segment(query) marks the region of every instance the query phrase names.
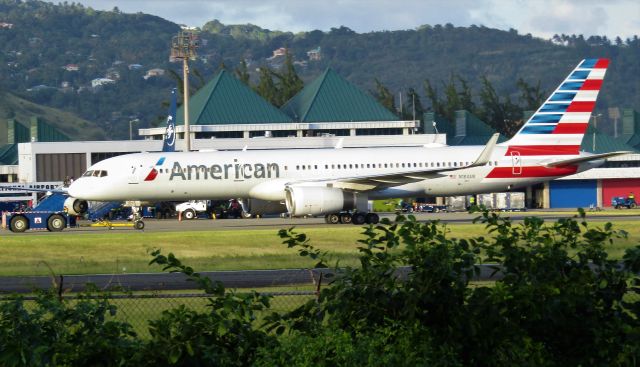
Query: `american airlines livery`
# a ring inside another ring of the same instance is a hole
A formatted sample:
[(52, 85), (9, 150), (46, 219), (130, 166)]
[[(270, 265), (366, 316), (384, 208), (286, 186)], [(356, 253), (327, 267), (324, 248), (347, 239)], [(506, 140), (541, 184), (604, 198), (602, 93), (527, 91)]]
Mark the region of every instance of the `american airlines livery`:
[(497, 145), (497, 134), (484, 146), (455, 146), (434, 145), (411, 147), (258, 150), (228, 151), (138, 153), (109, 158), (95, 164), (70, 186), (67, 206), (72, 213), (78, 213), (87, 208), (86, 201), (149, 201), (244, 198), (252, 201), (254, 207), (269, 210), (286, 209), (293, 216), (324, 215), (328, 222), (377, 223), (378, 215), (367, 212), (367, 201), (373, 199), (470, 194), (501, 191), (530, 185), (581, 172), (601, 165), (605, 158), (628, 153), (620, 152), (593, 154), (579, 151), (609, 60), (605, 59), (586, 59), (579, 64), (523, 126), (513, 138)]

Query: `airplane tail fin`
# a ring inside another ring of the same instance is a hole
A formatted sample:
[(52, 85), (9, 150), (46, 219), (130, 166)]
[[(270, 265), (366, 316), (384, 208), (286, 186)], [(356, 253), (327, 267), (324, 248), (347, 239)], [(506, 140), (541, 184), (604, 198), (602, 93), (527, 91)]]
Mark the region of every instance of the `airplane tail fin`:
[(163, 146), (162, 151), (165, 152), (171, 152), (175, 151), (175, 143), (176, 139), (175, 126), (176, 115), (177, 105), (177, 93), (176, 88), (173, 88), (171, 92), (171, 100), (170, 105), (169, 114), (167, 118), (167, 124)]
[(513, 138), (503, 144), (508, 146), (507, 155), (536, 156), (559, 155), (577, 155), (589, 123), (604, 76), (609, 63), (609, 59), (585, 59), (579, 64), (523, 126)]

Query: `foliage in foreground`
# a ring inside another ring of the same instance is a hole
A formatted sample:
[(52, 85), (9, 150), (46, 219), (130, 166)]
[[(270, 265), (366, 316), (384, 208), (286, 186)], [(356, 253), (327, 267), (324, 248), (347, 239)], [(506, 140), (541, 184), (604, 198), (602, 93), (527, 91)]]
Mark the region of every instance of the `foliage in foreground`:
[[(490, 236), (461, 240), (447, 237), (446, 227), (434, 222), (420, 224), (412, 217), (399, 217), (395, 223), (386, 222), (375, 228), (366, 228), (360, 248), (361, 267), (341, 269), (330, 287), (323, 289), (317, 302), (310, 302), (289, 314), (272, 316), (270, 327), (280, 331), (284, 325), (294, 335), (310, 338), (315, 349), (297, 342), (295, 337), (283, 339), (279, 350), (272, 351), (267, 355), (310, 356), (302, 365), (310, 364), (321, 353), (350, 354), (339, 347), (324, 344), (322, 336), (333, 331), (337, 337), (347, 332), (354, 346), (362, 346), (361, 340), (379, 341), (381, 329), (387, 333), (416, 333), (412, 344), (420, 351), (426, 351), (423, 363), (453, 365), (633, 365), (640, 355), (640, 304), (626, 301), (630, 293), (638, 297), (638, 271), (640, 267), (640, 247), (628, 250), (622, 263), (608, 259), (605, 248), (614, 238), (626, 234), (612, 230), (611, 223), (599, 228), (589, 227), (581, 210), (579, 219), (562, 219), (552, 225), (545, 226), (540, 218), (527, 218), (522, 225), (486, 212), (478, 219), (484, 223)], [(290, 247), (300, 248), (301, 255), (317, 254), (305, 236), (289, 230), (279, 232)], [(495, 263), (494, 273), (501, 278), (489, 286), (470, 283), (480, 270), (479, 263)], [(389, 344), (397, 347), (398, 354), (403, 350), (403, 338), (389, 338)], [(400, 354), (400, 365), (411, 365), (417, 363), (410, 358), (405, 362)], [(411, 272), (403, 274), (401, 266), (408, 266)]]
[[(269, 299), (256, 293), (240, 294), (225, 289), (222, 284), (201, 276), (172, 256), (154, 252), (152, 262), (164, 266), (164, 270), (183, 273), (210, 296), (206, 312), (181, 307), (163, 312), (159, 319), (149, 323), (150, 338), (140, 338), (128, 323), (112, 321), (117, 309), (104, 297), (81, 296), (75, 301), (64, 300), (54, 293), (40, 293), (35, 306), (27, 309), (23, 300), (0, 302), (0, 365), (12, 366), (77, 365), (169, 365), (190, 366), (207, 365), (266, 366), (277, 365), (310, 366), (520, 365), (541, 366), (572, 365), (634, 365), (640, 356), (640, 307), (639, 296), (640, 246), (628, 250), (622, 263), (608, 259), (605, 248), (617, 236), (625, 236), (607, 224), (602, 228), (593, 228), (584, 221), (584, 211), (577, 219), (564, 219), (546, 226), (540, 218), (528, 218), (520, 225), (484, 211), (478, 220), (485, 223), (489, 236), (470, 239), (449, 238), (446, 227), (436, 222), (418, 223), (411, 215), (365, 228), (359, 246), (361, 266), (342, 268), (335, 264), (329, 273), (332, 285), (321, 290), (319, 297), (288, 313), (271, 313), (261, 325), (256, 321), (259, 314), (269, 310)], [(316, 262), (316, 267), (327, 267), (328, 255), (311, 245), (309, 238), (290, 229), (279, 231), (285, 244)], [(492, 263), (496, 282), (487, 285), (472, 282), (480, 270), (479, 263)]]

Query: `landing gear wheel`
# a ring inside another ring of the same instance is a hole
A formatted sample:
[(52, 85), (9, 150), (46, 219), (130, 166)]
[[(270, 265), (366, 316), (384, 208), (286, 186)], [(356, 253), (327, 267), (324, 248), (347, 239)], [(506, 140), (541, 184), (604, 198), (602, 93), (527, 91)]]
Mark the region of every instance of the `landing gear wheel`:
[(341, 221), (341, 219), (339, 215), (337, 214), (330, 214), (328, 215), (327, 216), (327, 223), (332, 224), (339, 224)]
[(145, 225), (143, 221), (139, 220), (134, 222), (134, 228), (138, 230), (143, 230)]
[(47, 225), (47, 229), (52, 232), (56, 232), (61, 231), (66, 227), (66, 219), (61, 215), (57, 214), (53, 214), (48, 218)]
[(183, 214), (185, 219), (190, 220), (195, 218), (196, 216), (195, 212), (193, 210), (189, 209), (186, 209)]
[(353, 214), (352, 219), (352, 223), (355, 225), (361, 225), (365, 223), (366, 217), (365, 213), (360, 212), (356, 212), (358, 213)]
[(11, 231), (16, 232), (22, 232), (26, 231), (29, 227), (29, 224), (27, 218), (23, 216), (18, 215), (20, 216), (15, 216), (11, 219), (10, 226)]
[(350, 213), (341, 213), (340, 216), (340, 222), (344, 224), (348, 224), (352, 222), (352, 217)]
[(373, 213), (367, 213), (365, 217), (365, 222), (368, 224), (375, 224), (379, 223), (379, 217), (377, 214)]

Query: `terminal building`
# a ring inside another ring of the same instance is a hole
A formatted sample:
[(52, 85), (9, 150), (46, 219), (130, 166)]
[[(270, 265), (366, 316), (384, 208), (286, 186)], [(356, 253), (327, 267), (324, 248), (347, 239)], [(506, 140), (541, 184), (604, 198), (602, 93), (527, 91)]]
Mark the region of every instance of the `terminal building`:
[[(222, 71), (190, 98), (190, 136), (193, 150), (217, 150), (315, 148), (380, 146), (419, 146), (433, 143), (455, 145), (484, 145), (494, 132), (490, 127), (467, 111), (457, 111), (455, 121), (448, 121), (431, 113), (426, 113), (421, 120), (400, 120), (372, 97), (344, 79), (331, 69), (327, 69), (322, 75), (310, 83), (280, 109), (270, 104), (227, 71)], [(0, 124), (0, 154), (0, 181), (7, 185), (33, 185), (46, 186), (60, 184), (67, 177), (79, 177), (89, 166), (101, 160), (126, 153), (161, 151), (165, 126), (138, 130), (144, 140), (104, 141), (71, 141), (42, 121), (34, 119), (29, 127), (12, 120)], [(609, 207), (612, 196), (624, 196), (633, 191), (640, 193), (640, 153), (608, 159), (603, 167), (524, 189), (528, 207), (550, 208)], [(622, 150), (637, 151), (640, 147), (640, 115), (632, 110), (625, 110), (622, 116), (622, 134), (617, 140), (590, 127), (582, 145), (582, 150), (597, 153)], [(184, 129), (183, 112), (181, 107), (177, 114), (177, 150), (184, 148)]]

